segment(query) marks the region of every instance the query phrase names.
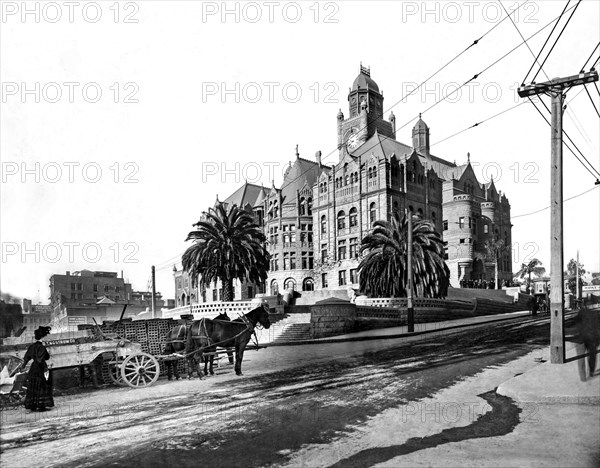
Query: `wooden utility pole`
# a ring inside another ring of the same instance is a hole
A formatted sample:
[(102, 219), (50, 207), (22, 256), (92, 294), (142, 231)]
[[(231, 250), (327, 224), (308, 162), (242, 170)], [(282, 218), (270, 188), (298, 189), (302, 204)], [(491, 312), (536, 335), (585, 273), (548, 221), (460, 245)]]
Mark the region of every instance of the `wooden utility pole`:
[(413, 296), (413, 269), (412, 258), (413, 254), (412, 217), (412, 211), (407, 209), (408, 232), (407, 235), (407, 318), (408, 332), (414, 332), (414, 319)]
[(578, 302), (580, 298), (579, 290), (580, 292), (579, 285), (579, 250), (577, 250), (576, 267), (576, 278), (575, 286), (576, 288), (575, 297)]
[(154, 264), (151, 268), (152, 298), (151, 306), (152, 314), (152, 319), (156, 318), (156, 294), (155, 273), (155, 268)]
[(551, 363), (565, 363), (564, 332), (564, 289), (563, 270), (564, 266), (563, 249), (563, 174), (562, 142), (563, 126), (563, 105), (565, 92), (572, 87), (598, 81), (598, 73), (593, 70), (586, 73), (582, 73), (565, 78), (556, 78), (547, 82), (523, 86), (518, 89), (519, 97), (528, 97), (543, 94), (550, 95), (551, 99), (551, 220), (551, 259), (550, 302), (551, 324), (550, 338), (551, 352)]

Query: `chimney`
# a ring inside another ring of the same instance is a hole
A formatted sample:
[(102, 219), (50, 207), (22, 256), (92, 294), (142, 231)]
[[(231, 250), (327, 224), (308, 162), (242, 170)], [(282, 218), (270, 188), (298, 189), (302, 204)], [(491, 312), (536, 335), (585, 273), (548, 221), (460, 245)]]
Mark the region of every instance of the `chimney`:
[(321, 160), (321, 156), (322, 154), (320, 150), (316, 152), (315, 157), (317, 164), (318, 164), (320, 168), (322, 164)]
[(70, 271), (66, 271), (66, 276), (70, 276)]

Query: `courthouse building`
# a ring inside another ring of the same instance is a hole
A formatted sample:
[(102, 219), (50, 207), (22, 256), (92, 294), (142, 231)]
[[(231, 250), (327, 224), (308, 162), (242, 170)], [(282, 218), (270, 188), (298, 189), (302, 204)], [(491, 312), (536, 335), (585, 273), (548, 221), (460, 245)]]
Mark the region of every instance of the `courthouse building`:
[[(255, 213), (257, 221), (264, 229), (272, 259), (268, 279), (265, 285), (237, 285), (235, 299), (252, 298), (255, 292), (280, 293), (284, 290), (309, 291), (321, 289), (359, 288), (357, 271), (361, 239), (369, 233), (375, 220), (388, 220), (393, 212), (409, 210), (421, 217), (431, 220), (444, 239), (446, 260), (450, 270), (452, 286), (458, 287), (462, 279), (494, 279), (494, 263), (477, 260), (476, 252), (482, 252), (486, 240), (503, 240), (506, 246), (498, 261), (499, 278), (506, 281), (512, 279), (510, 205), (506, 196), (496, 189), (493, 181), (485, 184), (478, 181), (471, 165), (468, 152), (466, 164), (458, 165), (430, 153), (429, 128), (420, 117), (414, 126), (410, 145), (397, 141), (395, 116), (391, 112), (387, 120), (383, 116), (384, 98), (377, 84), (370, 76), (370, 69), (361, 66), (348, 96), (348, 116), (340, 110), (337, 116), (337, 137), (338, 161), (331, 165), (322, 164), (320, 150), (312, 161), (299, 156), (297, 148), (295, 160), (285, 174), (281, 187), (268, 188), (246, 183), (224, 202), (239, 205)], [(219, 300), (218, 287), (199, 293), (199, 302)]]

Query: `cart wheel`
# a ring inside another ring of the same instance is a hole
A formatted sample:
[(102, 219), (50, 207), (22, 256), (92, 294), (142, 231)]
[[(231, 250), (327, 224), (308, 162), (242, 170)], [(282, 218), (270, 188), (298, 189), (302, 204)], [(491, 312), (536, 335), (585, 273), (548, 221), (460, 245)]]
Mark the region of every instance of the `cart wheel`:
[(135, 388), (150, 386), (157, 381), (160, 373), (159, 363), (155, 357), (146, 353), (139, 353), (128, 356), (121, 365), (121, 373), (123, 381), (129, 386)]
[(120, 386), (125, 386), (126, 384), (123, 380), (121, 372), (121, 365), (123, 365), (119, 363), (109, 364), (109, 376), (113, 384)]

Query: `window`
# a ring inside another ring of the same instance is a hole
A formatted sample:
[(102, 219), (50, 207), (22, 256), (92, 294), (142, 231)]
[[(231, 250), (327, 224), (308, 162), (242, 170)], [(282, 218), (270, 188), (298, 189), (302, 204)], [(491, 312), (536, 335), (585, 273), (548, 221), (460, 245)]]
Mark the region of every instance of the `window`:
[(109, 285), (104, 285), (104, 292), (108, 292), (110, 289)]
[(321, 276), (321, 280), (322, 288), (327, 288), (328, 286), (327, 277), (327, 273), (322, 273)]
[(321, 247), (321, 262), (323, 263), (327, 260), (328, 254), (327, 244), (322, 244)]
[(279, 267), (278, 262), (278, 258), (279, 254), (275, 253), (271, 258), (271, 271), (277, 271)]
[(75, 283), (71, 283), (71, 290), (75, 290), (76, 289), (76, 285)]
[(84, 288), (83, 287), (82, 283), (77, 283), (77, 290), (80, 291)]
[(349, 242), (349, 249), (350, 259), (354, 259), (358, 257), (358, 239), (356, 238), (351, 238)]
[(327, 230), (327, 226), (326, 217), (324, 214), (321, 218), (321, 234), (326, 234)]
[(217, 295), (217, 289), (213, 289), (212, 294), (212, 299), (213, 301), (217, 301), (218, 300)]
[(377, 214), (376, 213), (376, 204), (371, 202), (369, 212), (370, 210), (370, 222), (371, 224), (375, 222)]
[(344, 211), (340, 211), (337, 216), (337, 225), (338, 231), (344, 229), (345, 229), (345, 213)]
[(115, 300), (116, 302), (120, 301), (120, 297), (118, 294), (116, 297), (115, 295)]
[(344, 270), (340, 270), (339, 273), (339, 286), (343, 286), (346, 285), (346, 271)]
[(350, 283), (353, 284), (357, 284), (358, 282), (358, 277), (357, 270), (355, 269), (351, 269), (350, 272)]
[(488, 234), (489, 232), (489, 228), (488, 224), (484, 224), (483, 228), (484, 232), (484, 234)]
[(448, 230), (448, 220), (443, 220), (443, 229), (444, 231)]
[(305, 291), (313, 291), (314, 289), (314, 283), (312, 279), (313, 278), (307, 278), (303, 281), (302, 290)]
[(254, 297), (254, 291), (252, 286), (248, 286), (247, 291), (247, 295), (249, 299), (255, 298)]
[(296, 284), (294, 279), (293, 278), (289, 278), (285, 280), (284, 285), (284, 289), (289, 290), (295, 290), (295, 288)]
[(289, 270), (290, 268), (290, 266), (289, 253), (284, 253), (283, 256), (283, 269), (285, 270)]
[(459, 240), (460, 244), (464, 244), (465, 243), (465, 239), (464, 238)]
[(306, 212), (305, 199), (303, 196), (301, 199), (300, 197), (299, 208), (299, 212), (300, 216), (302, 216), (306, 215)]
[(296, 269), (296, 254), (295, 252), (291, 252), (290, 255), (290, 269)]
[(468, 219), (469, 229), (473, 228), (472, 227), (472, 219), (469, 215)]
[(346, 242), (345, 240), (341, 240), (339, 241), (338, 242), (338, 260), (345, 260), (346, 258)]
[(120, 287), (118, 286), (116, 287), (115, 288), (115, 292), (118, 293), (120, 292)]
[(444, 259), (447, 260), (449, 259), (448, 252), (448, 247), (444, 247)]
[(313, 252), (302, 252), (302, 269), (313, 269), (314, 266), (313, 261)]
[[(97, 284), (93, 284), (93, 291), (96, 292), (98, 291), (98, 286)], [(178, 285), (180, 282), (180, 278), (178, 278)]]
[(72, 292), (71, 295), (71, 299), (74, 300), (76, 299), (76, 293)]
[(464, 228), (465, 219), (464, 217), (460, 217), (459, 220), (459, 226), (460, 228)]
[(77, 296), (77, 297), (79, 300), (83, 299), (83, 295), (82, 293), (78, 293)]
[(358, 225), (357, 216), (357, 208), (354, 207), (350, 209), (349, 216), (349, 223), (350, 227), (354, 227)]

